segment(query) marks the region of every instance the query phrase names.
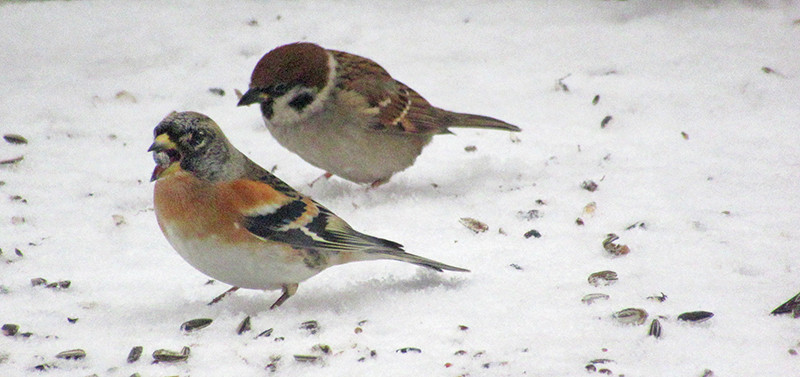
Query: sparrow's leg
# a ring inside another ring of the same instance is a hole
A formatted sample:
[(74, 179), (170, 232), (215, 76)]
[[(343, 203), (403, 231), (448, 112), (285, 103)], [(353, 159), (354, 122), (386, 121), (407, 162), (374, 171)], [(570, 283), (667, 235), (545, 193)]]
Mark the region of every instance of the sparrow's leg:
[(209, 301), (208, 305), (212, 305), (218, 302), (226, 296), (238, 290), (240, 288), (235, 286), (234, 286), (220, 295), (215, 298), (210, 302)]
[(327, 172), (326, 173), (313, 180), (313, 181), (308, 184), (310, 186), (308, 187), (313, 187), (314, 184), (322, 178), (329, 179), (333, 176), (333, 173)]

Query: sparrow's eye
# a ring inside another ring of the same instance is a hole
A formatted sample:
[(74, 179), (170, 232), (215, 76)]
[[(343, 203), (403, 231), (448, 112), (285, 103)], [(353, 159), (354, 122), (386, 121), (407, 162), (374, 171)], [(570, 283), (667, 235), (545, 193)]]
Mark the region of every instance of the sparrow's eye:
[(277, 84), (271, 87), (268, 91), (271, 96), (281, 96), (285, 94), (291, 89), (289, 85), (281, 83), (282, 84)]

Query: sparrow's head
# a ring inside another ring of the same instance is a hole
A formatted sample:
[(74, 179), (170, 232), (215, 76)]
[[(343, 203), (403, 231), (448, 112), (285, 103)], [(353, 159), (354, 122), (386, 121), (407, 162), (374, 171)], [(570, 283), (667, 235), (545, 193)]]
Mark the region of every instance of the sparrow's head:
[(228, 141), (217, 124), (210, 118), (202, 114), (194, 112), (172, 112), (157, 125), (154, 130), (154, 142), (147, 151), (153, 152), (156, 167), (150, 181), (156, 180), (163, 176), (167, 176), (181, 169), (192, 173), (201, 179), (214, 180), (221, 179), (226, 171), (231, 169), (226, 167), (237, 152)]
[(330, 89), (329, 81), (333, 80), (334, 61), (330, 54), (323, 48), (313, 43), (294, 43), (278, 47), (264, 55), (253, 70), (249, 89), (238, 102), (238, 106), (243, 106), (255, 103), (260, 103), (263, 116), (270, 120), (276, 115), (280, 118), (294, 114), (301, 117), (304, 112), (313, 111), (327, 93), (319, 94)]

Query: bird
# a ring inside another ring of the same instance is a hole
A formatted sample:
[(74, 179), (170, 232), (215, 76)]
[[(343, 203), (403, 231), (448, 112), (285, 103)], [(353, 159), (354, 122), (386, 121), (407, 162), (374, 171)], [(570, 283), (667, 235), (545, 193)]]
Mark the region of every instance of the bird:
[(258, 103), (267, 127), (274, 138), (284, 147), (311, 164), (326, 171), (325, 178), (335, 175), (350, 181), (376, 187), (389, 181), (394, 174), (411, 166), (435, 134), (452, 134), (450, 128), (479, 128), (520, 132), (519, 127), (491, 117), (449, 111), (433, 106), (418, 93), (393, 77), (377, 63), (367, 58), (341, 51), (326, 49), (314, 43), (299, 42), (284, 45), (267, 52), (256, 65), (252, 72), (249, 88), (239, 99), (237, 106), (245, 106)]
[(215, 121), (203, 114), (188, 111), (170, 113), (154, 128), (154, 141), (147, 151), (152, 152), (156, 165), (151, 178), (154, 183), (154, 209), (158, 225), (171, 246), (192, 266), (209, 277), (234, 286), (226, 292), (212, 300), (210, 304), (241, 288), (265, 290), (283, 290), (281, 295), (269, 308), (276, 309), (296, 292), (300, 283), (329, 267), (350, 262), (374, 260), (394, 260), (411, 263), (441, 272), (445, 270), (463, 272), (470, 271), (405, 252), (401, 244), (358, 232), (327, 208), (297, 191), (251, 160), (231, 144)]

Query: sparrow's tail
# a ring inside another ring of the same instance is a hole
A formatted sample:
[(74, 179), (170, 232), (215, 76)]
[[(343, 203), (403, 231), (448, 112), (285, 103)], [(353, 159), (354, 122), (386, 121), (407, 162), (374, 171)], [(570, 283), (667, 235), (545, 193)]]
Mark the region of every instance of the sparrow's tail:
[(522, 130), (518, 127), (495, 118), (480, 115), (443, 111), (444, 113), (442, 119), (444, 119), (443, 125), (447, 127), (460, 128), (478, 128), (500, 130), (518, 132)]

